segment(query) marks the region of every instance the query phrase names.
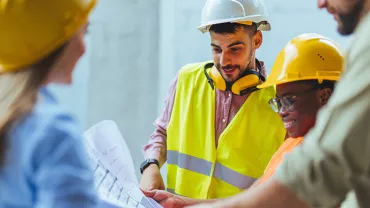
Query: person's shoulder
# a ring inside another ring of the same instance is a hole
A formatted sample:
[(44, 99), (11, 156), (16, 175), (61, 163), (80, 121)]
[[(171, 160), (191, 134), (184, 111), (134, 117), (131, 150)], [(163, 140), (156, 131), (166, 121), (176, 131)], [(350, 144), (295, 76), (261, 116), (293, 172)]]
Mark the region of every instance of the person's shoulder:
[(355, 61), (358, 59), (364, 59), (368, 60), (367, 56), (365, 56), (365, 54), (367, 55), (370, 51), (370, 41), (368, 41), (368, 38), (370, 34), (370, 14), (367, 14), (361, 21), (356, 29), (355, 33), (354, 34), (354, 38), (352, 42), (351, 41), (351, 46), (348, 55), (348, 62)]
[(82, 140), (82, 136), (73, 117), (60, 106), (54, 99), (54, 97), (44, 92), (41, 92), (37, 102), (32, 111), (25, 118), (15, 125), (10, 134), (10, 138), (11, 146), (19, 150), (13, 150), (19, 153), (17, 156), (22, 163), (24, 168), (31, 171), (35, 170), (42, 161), (44, 161), (45, 157), (51, 157), (56, 154), (59, 154), (67, 148), (81, 148)]
[(370, 79), (370, 59), (368, 58), (370, 55), (370, 41), (367, 40), (370, 34), (370, 13), (362, 19), (360, 23), (355, 30), (354, 37), (351, 42), (349, 50), (346, 56), (346, 69), (341, 77), (341, 79), (338, 83), (334, 92), (334, 95), (332, 96), (328, 105), (336, 105), (336, 106), (353, 99), (360, 93), (370, 89), (369, 87)]
[(56, 100), (48, 90), (41, 90), (39, 98), (32, 112), (27, 116), (24, 119), (15, 129), (19, 137), (28, 137), (29, 142), (43, 142), (40, 140), (46, 140), (45, 142), (51, 143), (56, 142), (61, 142), (60, 139), (75, 138), (73, 135), (78, 135), (78, 130), (77, 125), (74, 119), (71, 114), (66, 111), (58, 104)]
[[(366, 35), (364, 36), (368, 37), (368, 34), (370, 30), (369, 28), (370, 26), (370, 13), (369, 13), (363, 17), (360, 21), (355, 31), (355, 36), (361, 38), (361, 36)], [(366, 42), (368, 42), (367, 40)]]

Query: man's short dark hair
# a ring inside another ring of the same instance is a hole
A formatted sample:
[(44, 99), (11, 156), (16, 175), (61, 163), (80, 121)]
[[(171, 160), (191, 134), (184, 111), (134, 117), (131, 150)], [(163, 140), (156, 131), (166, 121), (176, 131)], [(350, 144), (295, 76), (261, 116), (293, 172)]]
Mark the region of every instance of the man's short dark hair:
[(251, 31), (253, 35), (257, 31), (257, 27), (256, 23), (252, 23), (252, 25), (248, 25), (236, 23), (221, 23), (219, 24), (215, 24), (210, 27), (209, 31), (212, 32), (220, 34), (234, 34), (241, 29), (243, 29), (247, 31)]

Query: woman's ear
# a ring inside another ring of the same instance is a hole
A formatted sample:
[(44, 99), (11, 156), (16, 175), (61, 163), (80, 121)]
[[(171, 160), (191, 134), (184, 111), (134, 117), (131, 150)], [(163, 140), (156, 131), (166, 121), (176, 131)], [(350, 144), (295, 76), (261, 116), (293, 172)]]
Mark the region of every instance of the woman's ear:
[(320, 90), (319, 95), (319, 99), (321, 106), (325, 105), (328, 101), (331, 96), (332, 92), (332, 90), (328, 88), (323, 88), (325, 89)]

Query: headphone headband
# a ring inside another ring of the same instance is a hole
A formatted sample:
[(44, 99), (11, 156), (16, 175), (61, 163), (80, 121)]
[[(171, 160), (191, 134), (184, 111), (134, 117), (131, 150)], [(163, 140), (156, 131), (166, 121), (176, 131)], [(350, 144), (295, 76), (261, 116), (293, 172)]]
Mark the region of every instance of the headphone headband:
[(212, 68), (214, 65), (214, 63), (207, 63), (204, 67), (204, 73), (206, 77), (208, 82), (210, 85), (212, 89), (213, 91), (215, 87), (212, 79), (209, 75), (207, 71), (207, 69)]

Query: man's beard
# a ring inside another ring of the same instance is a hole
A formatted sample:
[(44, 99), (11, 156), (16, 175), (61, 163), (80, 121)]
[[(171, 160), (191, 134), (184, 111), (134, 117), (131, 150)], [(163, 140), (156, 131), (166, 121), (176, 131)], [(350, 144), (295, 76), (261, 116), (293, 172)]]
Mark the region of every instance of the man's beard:
[(349, 13), (345, 14), (339, 14), (338, 12), (338, 25), (338, 32), (343, 35), (348, 35), (352, 34), (355, 30), (357, 26), (360, 21), (362, 10), (364, 6), (364, 0), (360, 0), (353, 8)]
[(239, 76), (234, 80), (233, 81), (227, 80), (227, 78), (222, 75), (223, 79), (228, 83), (232, 83), (239, 79), (240, 78), (241, 70), (241, 66), (239, 65), (231, 65), (231, 64), (224, 66), (219, 65), (221, 64), (216, 64), (216, 67), (220, 73), (221, 74), (222, 74), (221, 72), (222, 70), (226, 70), (235, 68), (239, 73)]
[(224, 78), (226, 82), (233, 83), (242, 77), (245, 71), (250, 68), (251, 62), (252, 62), (250, 58), (246, 68), (242, 68), (241, 65), (232, 65), (230, 64), (225, 66), (221, 66), (221, 64), (216, 64), (216, 67), (221, 74), (221, 70), (233, 69), (234, 68), (238, 70), (239, 72), (239, 74), (236, 80), (230, 81), (232, 82), (228, 81)]

